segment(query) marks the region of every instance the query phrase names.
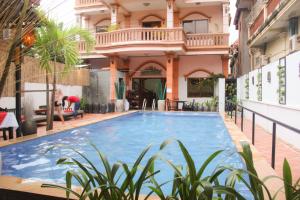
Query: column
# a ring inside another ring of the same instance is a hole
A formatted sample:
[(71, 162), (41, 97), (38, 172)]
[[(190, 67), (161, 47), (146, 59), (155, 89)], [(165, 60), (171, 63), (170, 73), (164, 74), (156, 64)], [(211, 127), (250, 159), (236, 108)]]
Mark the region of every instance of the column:
[(118, 23), (118, 5), (116, 4), (112, 4), (111, 7), (111, 25), (117, 25)]
[(173, 97), (174, 99), (178, 99), (179, 95), (178, 96), (179, 90), (178, 92), (179, 88), (179, 79), (178, 81), (179, 77), (179, 56), (178, 58), (174, 58), (174, 62), (173, 69), (174, 70), (173, 77), (173, 83), (174, 85), (173, 90), (174, 88), (173, 93)]
[(82, 26), (82, 15), (76, 15), (76, 25), (81, 28)]
[(112, 56), (108, 59), (110, 59), (110, 100), (112, 101), (116, 99), (115, 94), (115, 83), (117, 80), (117, 73), (118, 57), (116, 56)]
[(89, 27), (89, 19), (91, 19), (87, 16), (83, 16), (83, 21), (82, 28), (87, 29), (88, 31)]
[[(175, 63), (177, 63), (176, 59), (175, 59), (173, 54), (168, 54), (167, 56), (166, 73), (166, 97), (171, 100), (174, 100), (176, 94), (178, 94), (178, 91), (175, 90), (178, 90), (178, 83), (177, 84), (175, 81), (176, 74), (178, 77), (178, 73), (176, 69), (178, 65)], [(177, 77), (177, 83), (178, 81), (178, 79)]]
[(124, 16), (125, 18), (125, 28), (130, 28), (131, 26), (131, 15), (129, 14)]
[(223, 33), (228, 33), (229, 31), (229, 25), (230, 27), (229, 20), (229, 12), (230, 10), (229, 3), (224, 3), (223, 6)]
[(167, 0), (167, 28), (173, 28), (174, 26), (174, 14), (175, 0)]
[(222, 68), (223, 74), (227, 79), (228, 75), (228, 67), (229, 57), (226, 55), (222, 55), (224, 56), (221, 56), (222, 64)]
[(124, 62), (125, 70), (126, 68), (125, 75), (125, 80), (126, 90), (131, 90), (130, 79), (129, 74), (130, 76), (130, 59), (128, 58), (123, 61)]

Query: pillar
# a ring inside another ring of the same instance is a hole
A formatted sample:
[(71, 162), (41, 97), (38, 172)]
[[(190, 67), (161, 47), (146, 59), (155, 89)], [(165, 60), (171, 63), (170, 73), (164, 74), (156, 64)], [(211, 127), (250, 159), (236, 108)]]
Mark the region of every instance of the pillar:
[(82, 15), (76, 15), (76, 25), (81, 28), (82, 28)]
[(174, 11), (174, 27), (180, 27), (179, 11)]
[(174, 26), (174, 14), (175, 0), (166, 0), (167, 2), (167, 28), (173, 28)]
[(125, 80), (126, 90), (131, 90), (130, 81), (130, 72), (129, 74), (130, 70), (130, 59), (128, 59), (130, 58), (126, 59), (122, 62), (124, 62), (125, 70), (126, 68), (125, 76)]
[(129, 14), (124, 16), (125, 18), (125, 28), (130, 28), (131, 26), (131, 15)]
[(229, 3), (224, 3), (223, 6), (223, 33), (228, 33), (229, 31), (229, 25), (230, 27), (229, 21), (230, 15), (229, 17), (230, 6), (229, 8)]
[(90, 18), (87, 16), (83, 16), (83, 20), (82, 27), (83, 28), (88, 30), (89, 28), (89, 22)]
[(167, 55), (166, 74), (166, 91), (167, 95), (166, 95), (168, 99), (173, 100), (178, 98), (178, 59), (174, 57), (174, 55), (173, 54), (169, 54), (170, 55)]
[(115, 92), (115, 84), (117, 81), (117, 73), (118, 57), (116, 56), (112, 56), (108, 59), (110, 59), (110, 100), (112, 101), (116, 99)]
[(222, 68), (223, 74), (227, 79), (228, 75), (228, 69), (229, 57), (226, 55), (227, 56), (223, 55), (225, 56), (221, 56), (222, 64)]
[(117, 25), (118, 23), (118, 5), (116, 4), (112, 4), (111, 7), (111, 25)]

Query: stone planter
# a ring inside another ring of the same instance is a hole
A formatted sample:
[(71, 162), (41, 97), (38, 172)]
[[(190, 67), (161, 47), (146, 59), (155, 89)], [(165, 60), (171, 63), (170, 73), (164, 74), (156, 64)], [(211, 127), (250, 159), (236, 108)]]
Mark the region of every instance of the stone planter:
[(165, 111), (165, 100), (158, 100), (158, 111)]
[(124, 110), (124, 101), (121, 99), (117, 99), (116, 102), (115, 109), (116, 107), (116, 112), (123, 112)]

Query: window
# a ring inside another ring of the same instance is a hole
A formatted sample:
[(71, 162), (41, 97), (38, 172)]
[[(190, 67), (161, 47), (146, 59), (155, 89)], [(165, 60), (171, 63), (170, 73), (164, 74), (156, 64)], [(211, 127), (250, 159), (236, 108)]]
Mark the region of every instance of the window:
[(104, 25), (102, 26), (96, 26), (96, 33), (105, 32), (107, 32), (108, 26)]
[(214, 94), (214, 83), (213, 79), (209, 78), (188, 78), (187, 81), (187, 96), (190, 97), (212, 97)]
[(289, 35), (292, 36), (299, 34), (298, 33), (298, 17), (292, 17), (294, 18), (290, 18), (289, 21)]
[(146, 22), (142, 22), (142, 27), (147, 28), (156, 28), (161, 27), (161, 21), (148, 21)]
[(189, 20), (183, 21), (183, 25), (184, 31), (188, 34), (205, 33), (209, 32), (208, 31), (208, 20), (204, 19), (205, 20)]

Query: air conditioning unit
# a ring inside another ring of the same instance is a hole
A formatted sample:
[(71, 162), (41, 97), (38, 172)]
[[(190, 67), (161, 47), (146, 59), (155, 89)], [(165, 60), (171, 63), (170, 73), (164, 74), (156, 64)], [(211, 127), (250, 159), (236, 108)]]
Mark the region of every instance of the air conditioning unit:
[(292, 52), (296, 50), (300, 49), (300, 45), (297, 39), (297, 35), (293, 35), (295, 36), (291, 36), (289, 40), (289, 52)]
[(269, 57), (265, 55), (261, 55), (261, 60), (260, 58), (261, 62), (261, 66), (265, 66), (265, 65), (269, 64)]

